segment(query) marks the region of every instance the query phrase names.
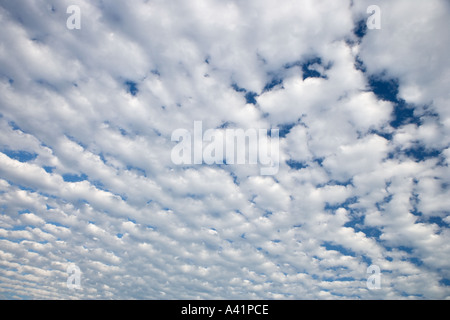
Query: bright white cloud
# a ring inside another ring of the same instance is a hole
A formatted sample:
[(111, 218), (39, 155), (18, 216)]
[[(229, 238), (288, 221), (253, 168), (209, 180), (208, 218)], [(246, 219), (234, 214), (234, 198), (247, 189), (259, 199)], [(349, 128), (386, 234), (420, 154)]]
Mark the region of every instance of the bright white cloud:
[[(0, 198), (0, 297), (7, 299), (31, 298), (58, 299), (134, 298), (141, 299), (339, 299), (449, 298), (449, 146), (450, 140), (448, 36), (447, 19), (450, 9), (447, 1), (376, 1), (381, 10), (381, 30), (363, 30), (369, 1), (200, 1), (17, 1), (0, 0)], [(171, 133), (180, 127), (192, 132), (194, 121), (202, 121), (204, 128), (280, 129), (279, 172), (274, 176), (261, 176), (257, 165), (175, 165), (171, 160)], [(382, 274), (381, 290), (368, 290), (366, 269), (371, 263), (380, 266)], [(66, 29), (67, 6), (78, 5), (81, 10), (81, 30)], [(81, 270), (81, 291), (67, 288), (67, 267), (75, 263)]]

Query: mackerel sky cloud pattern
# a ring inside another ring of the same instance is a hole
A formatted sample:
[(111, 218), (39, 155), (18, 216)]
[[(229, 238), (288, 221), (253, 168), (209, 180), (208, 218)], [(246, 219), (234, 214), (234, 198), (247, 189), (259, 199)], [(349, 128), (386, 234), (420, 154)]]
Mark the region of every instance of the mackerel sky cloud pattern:
[[(179, 1), (0, 0), (0, 299), (446, 299), (450, 298), (450, 60), (449, 2), (444, 0), (340, 1), (208, 0)], [(275, 175), (261, 175), (257, 164), (176, 165), (171, 159), (173, 131), (180, 128), (191, 130), (195, 121), (202, 121), (203, 129), (279, 129), (279, 169)], [(381, 29), (367, 29), (367, 8), (375, 4), (381, 9)], [(381, 272), (380, 290), (367, 287), (367, 267), (377, 265)], [(66, 27), (69, 5), (80, 7), (81, 29)], [(80, 284), (76, 289), (67, 285), (70, 265), (80, 270)]]

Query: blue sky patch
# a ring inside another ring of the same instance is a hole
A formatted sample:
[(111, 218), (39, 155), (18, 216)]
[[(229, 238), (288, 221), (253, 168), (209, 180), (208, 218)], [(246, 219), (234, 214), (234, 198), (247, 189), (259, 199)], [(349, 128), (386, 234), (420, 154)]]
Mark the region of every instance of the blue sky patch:
[(331, 242), (326, 241), (324, 242), (323, 242), (322, 246), (328, 250), (332, 250), (337, 251), (344, 255), (348, 256), (352, 256), (355, 257), (356, 255), (356, 253), (349, 249), (337, 244), (335, 244)]
[(234, 83), (230, 86), (237, 92), (245, 93), (244, 98), (245, 96), (246, 103), (251, 104), (255, 104), (257, 103), (256, 98), (258, 95), (256, 92), (248, 91), (244, 88), (239, 87), (236, 83)]
[(39, 155), (36, 153), (32, 153), (27, 151), (19, 150), (11, 150), (5, 149), (7, 150), (2, 150), (2, 152), (12, 159), (19, 160), (17, 161), (24, 162), (28, 162), (34, 160)]
[(266, 83), (266, 84), (263, 89), (263, 92), (269, 91), (276, 87), (277, 86), (282, 84), (283, 82), (284, 81), (280, 78), (276, 76), (274, 76), (270, 82)]
[(48, 166), (43, 166), (43, 169), (48, 173), (53, 173), (53, 171), (55, 168), (56, 167)]
[(278, 127), (279, 129), (279, 137), (281, 138), (285, 138), (288, 133), (289, 135), (290, 130), (294, 127), (295, 127), (297, 123), (295, 122), (293, 123), (283, 124)]
[(82, 173), (83, 174), (63, 174), (62, 176), (64, 181), (67, 182), (78, 182), (87, 180), (88, 178), (86, 174)]
[(139, 91), (138, 88), (137, 83), (133, 81), (129, 80), (127, 80), (126, 82), (125, 80), (125, 85), (127, 89), (127, 90), (132, 96), (136, 96)]
[(298, 170), (309, 167), (307, 166), (309, 165), (305, 162), (296, 161), (291, 159), (287, 159), (289, 160), (286, 160), (286, 164), (292, 169)]
[(362, 19), (358, 21), (357, 21), (353, 30), (354, 35), (360, 40), (365, 36), (368, 30), (367, 29), (367, 24), (366, 19)]

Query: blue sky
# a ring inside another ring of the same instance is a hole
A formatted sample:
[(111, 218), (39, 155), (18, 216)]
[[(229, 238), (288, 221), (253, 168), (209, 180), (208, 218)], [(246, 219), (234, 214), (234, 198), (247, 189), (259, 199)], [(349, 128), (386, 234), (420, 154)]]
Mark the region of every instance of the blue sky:
[[(221, 1), (106, 1), (0, 0), (0, 225), (0, 299), (448, 299), (450, 295), (450, 194), (450, 108), (449, 27), (450, 4), (445, 0), (347, 1)], [(202, 121), (203, 128), (280, 129), (278, 174), (263, 177), (256, 165), (176, 165), (171, 161), (172, 131), (181, 128), (191, 130), (195, 121)], [(375, 4), (381, 8), (381, 30), (366, 29), (367, 7)], [(67, 267), (73, 263), (81, 269), (81, 290), (67, 288)], [(69, 30), (66, 26), (68, 5), (80, 6), (81, 29)], [(381, 289), (369, 290), (367, 268), (373, 264), (381, 267)]]

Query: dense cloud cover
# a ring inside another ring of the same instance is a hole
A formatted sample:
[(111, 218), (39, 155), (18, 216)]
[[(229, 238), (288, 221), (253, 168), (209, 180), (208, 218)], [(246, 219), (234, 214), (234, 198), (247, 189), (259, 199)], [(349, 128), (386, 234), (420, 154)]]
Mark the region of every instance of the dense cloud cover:
[[(442, 299), (450, 297), (450, 170), (450, 119), (449, 2), (444, 0), (348, 1), (276, 0), (111, 1), (93, 0), (0, 0), (0, 298), (165, 299), (377, 299), (422, 298)], [(171, 133), (180, 127), (191, 131), (196, 120), (206, 128), (279, 129), (279, 172), (272, 176), (262, 176), (257, 165), (175, 165), (171, 159)], [(375, 3), (381, 8), (381, 29), (366, 29), (367, 7)], [(370, 264), (381, 268), (381, 289), (371, 291), (366, 284)], [(69, 5), (80, 6), (81, 30), (66, 28)], [(81, 289), (67, 288), (68, 266), (75, 264), (81, 271)]]

